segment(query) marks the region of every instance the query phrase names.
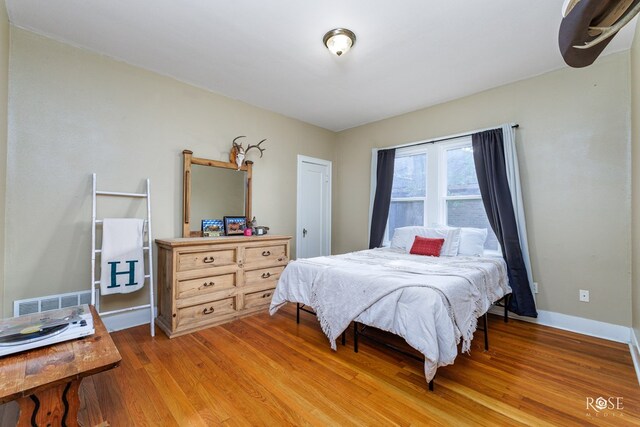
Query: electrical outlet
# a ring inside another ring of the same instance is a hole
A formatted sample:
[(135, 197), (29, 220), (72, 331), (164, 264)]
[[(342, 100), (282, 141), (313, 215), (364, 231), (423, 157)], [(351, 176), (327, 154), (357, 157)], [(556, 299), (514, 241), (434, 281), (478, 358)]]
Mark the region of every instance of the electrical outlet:
[(587, 290), (579, 290), (579, 300), (582, 302), (589, 302), (589, 291)]
[(533, 290), (534, 294), (538, 294), (538, 284), (537, 282), (533, 282)]

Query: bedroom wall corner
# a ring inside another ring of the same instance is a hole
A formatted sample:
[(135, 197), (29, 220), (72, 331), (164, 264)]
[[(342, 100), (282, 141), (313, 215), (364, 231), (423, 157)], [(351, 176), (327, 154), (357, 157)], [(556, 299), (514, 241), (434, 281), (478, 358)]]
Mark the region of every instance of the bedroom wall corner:
[(632, 182), (632, 291), (632, 326), (635, 337), (640, 337), (640, 25), (636, 25), (636, 30), (630, 54), (631, 60), (631, 74), (630, 78), (631, 90), (631, 120)]
[(5, 208), (6, 186), (7, 152), (8, 93), (9, 73), (10, 28), (5, 1), (0, 0), (0, 318), (6, 317), (11, 314), (4, 310), (5, 292)]

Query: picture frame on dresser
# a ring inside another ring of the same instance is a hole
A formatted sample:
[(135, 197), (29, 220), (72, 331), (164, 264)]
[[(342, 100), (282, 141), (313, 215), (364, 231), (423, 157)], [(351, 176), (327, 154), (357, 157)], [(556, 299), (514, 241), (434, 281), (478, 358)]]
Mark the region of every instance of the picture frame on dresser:
[(203, 237), (219, 237), (224, 235), (224, 225), (223, 220), (217, 219), (203, 219), (201, 227)]
[(243, 235), (246, 227), (246, 218), (242, 216), (224, 216), (224, 229), (225, 235), (229, 236), (234, 235)]

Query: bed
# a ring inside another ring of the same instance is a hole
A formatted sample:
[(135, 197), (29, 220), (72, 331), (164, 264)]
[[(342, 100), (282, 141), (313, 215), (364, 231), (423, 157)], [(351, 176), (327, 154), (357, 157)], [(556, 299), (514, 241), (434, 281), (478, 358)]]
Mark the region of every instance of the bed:
[(438, 367), (452, 364), (458, 352), (457, 345), (462, 341), (461, 352), (468, 352), (477, 324), (477, 319), (486, 313), (492, 304), (511, 292), (508, 283), (505, 261), (498, 257), (458, 256), (446, 257), (432, 257), (408, 254), (403, 248), (382, 248), (332, 256), (297, 260), (290, 263), (281, 275), (269, 309), (272, 315), (287, 302), (305, 304), (314, 310), (332, 348), (336, 349), (335, 341), (353, 321), (399, 335), (412, 347), (424, 355), (424, 372), (428, 382), (432, 381)]

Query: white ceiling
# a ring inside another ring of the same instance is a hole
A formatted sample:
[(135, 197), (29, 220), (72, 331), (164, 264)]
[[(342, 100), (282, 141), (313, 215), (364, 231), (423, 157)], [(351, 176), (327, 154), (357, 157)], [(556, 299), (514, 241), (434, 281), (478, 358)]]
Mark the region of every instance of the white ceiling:
[[(7, 0), (8, 14), (13, 24), (210, 90), (214, 92), (332, 130), (337, 131), (430, 106), (565, 66), (558, 49), (557, 38), (563, 0), (438, 0), (351, 0), (347, 1), (253, 0)], [(326, 31), (341, 26), (356, 32), (357, 41), (353, 49), (343, 57), (334, 57), (323, 47), (322, 38)], [(636, 21), (612, 40), (604, 55), (630, 48)]]

